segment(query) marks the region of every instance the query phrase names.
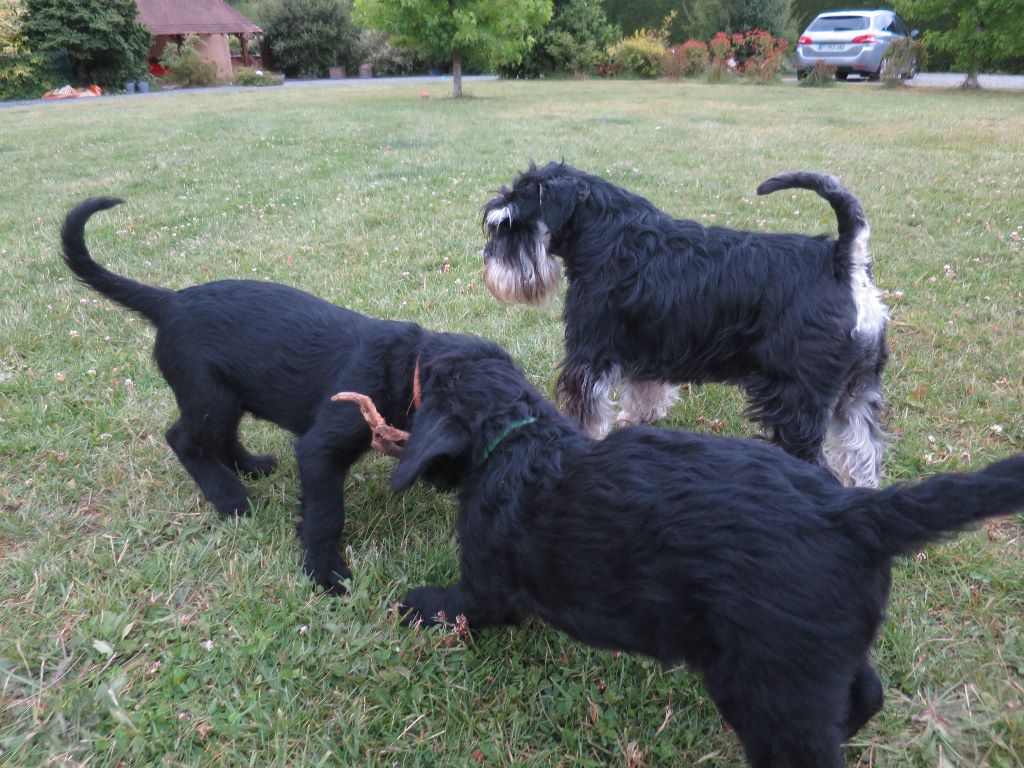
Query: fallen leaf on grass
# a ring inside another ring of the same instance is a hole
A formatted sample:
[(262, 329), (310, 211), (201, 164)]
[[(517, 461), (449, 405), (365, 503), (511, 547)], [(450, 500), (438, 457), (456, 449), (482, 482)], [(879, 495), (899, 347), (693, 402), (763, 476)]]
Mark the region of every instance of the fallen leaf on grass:
[(924, 402), (929, 391), (928, 386), (919, 386), (907, 394), (907, 400), (909, 405), (916, 408), (920, 408), (924, 407)]

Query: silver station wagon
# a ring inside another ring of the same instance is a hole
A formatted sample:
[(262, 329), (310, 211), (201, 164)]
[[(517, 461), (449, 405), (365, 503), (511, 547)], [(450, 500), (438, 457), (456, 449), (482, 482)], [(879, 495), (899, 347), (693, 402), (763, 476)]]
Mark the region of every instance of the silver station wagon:
[[(844, 80), (851, 74), (858, 74), (872, 80), (878, 80), (882, 74), (884, 53), (895, 40), (905, 37), (916, 39), (919, 34), (917, 30), (909, 30), (903, 20), (891, 10), (850, 10), (821, 13), (811, 23), (799, 38), (796, 50), (796, 65), (798, 77), (802, 78), (818, 60), (836, 67), (836, 79)], [(918, 69), (915, 61), (900, 75), (907, 79), (912, 78)]]

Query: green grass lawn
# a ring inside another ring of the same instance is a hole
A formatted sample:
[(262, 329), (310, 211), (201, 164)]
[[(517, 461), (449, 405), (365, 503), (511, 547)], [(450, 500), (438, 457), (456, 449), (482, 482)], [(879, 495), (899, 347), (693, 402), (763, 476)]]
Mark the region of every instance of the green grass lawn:
[[(493, 300), (482, 283), (480, 207), (529, 160), (561, 159), (639, 192), (678, 216), (754, 230), (835, 233), (832, 209), (808, 191), (756, 198), (754, 187), (775, 172), (805, 168), (835, 172), (861, 198), (872, 226), (875, 276), (892, 309), (887, 482), (978, 466), (1021, 449), (1024, 439), (1024, 98), (1015, 94), (889, 90), (858, 83), (827, 89), (634, 82), (472, 83), (470, 99), (451, 101), (445, 84), (277, 89), (102, 100), (0, 109), (0, 726), (0, 765), (323, 765), (740, 766), (741, 750), (692, 675), (642, 659), (588, 649), (537, 623), (460, 638), (399, 628), (391, 608), (411, 585), (452, 581), (456, 577), (455, 501), (424, 488), (396, 497), (385, 486), (392, 460), (367, 456), (348, 479), (347, 558), (356, 574), (352, 594), (341, 600), (319, 595), (300, 572), (294, 529), (299, 490), (289, 435), (264, 424), (242, 424), (249, 447), (284, 459), (276, 476), (249, 484), (258, 506), (251, 520), (225, 521), (203, 502), (161, 436), (175, 414), (172, 396), (151, 363), (152, 328), (69, 278), (58, 254), (58, 226), (66, 209), (85, 196), (114, 193), (128, 204), (94, 218), (87, 235), (95, 257), (119, 273), (174, 288), (219, 278), (241, 277), (284, 281), (371, 316), (415, 320), (434, 329), (483, 333), (506, 346), (540, 388), (551, 392), (561, 348), (560, 306), (505, 308)], [(850, 766), (1024, 766), (1024, 525), (1015, 517), (932, 548), (896, 567), (890, 614), (874, 653), (887, 691), (887, 707), (846, 750)], [(666, 426), (745, 434), (742, 399), (728, 387), (694, 388), (672, 412)]]

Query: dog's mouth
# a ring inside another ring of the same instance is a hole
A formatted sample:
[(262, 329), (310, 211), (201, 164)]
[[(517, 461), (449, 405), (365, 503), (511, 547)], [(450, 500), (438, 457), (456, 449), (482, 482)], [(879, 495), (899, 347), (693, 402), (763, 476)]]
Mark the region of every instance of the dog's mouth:
[(543, 304), (555, 291), (560, 280), (560, 268), (556, 259), (545, 252), (536, 268), (527, 260), (521, 260), (521, 267), (513, 267), (499, 257), (488, 255), (485, 249), (484, 258), (484, 281), (493, 296), (499, 301), (506, 304), (518, 303), (536, 305)]
[(484, 281), (495, 298), (506, 304), (521, 303), (536, 305), (543, 303), (553, 295), (560, 283), (561, 271), (559, 263), (548, 249), (550, 236), (543, 224), (539, 223), (534, 231), (499, 232), (499, 226), (488, 227), (488, 240), (483, 250), (484, 266)]

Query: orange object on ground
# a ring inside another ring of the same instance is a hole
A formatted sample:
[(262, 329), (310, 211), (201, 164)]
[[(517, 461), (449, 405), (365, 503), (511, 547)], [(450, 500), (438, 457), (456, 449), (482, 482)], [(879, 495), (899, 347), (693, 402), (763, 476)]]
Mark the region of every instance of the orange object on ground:
[(42, 95), (43, 99), (85, 98), (102, 95), (103, 91), (98, 85), (92, 85), (87, 88), (74, 88), (69, 85), (65, 85), (60, 88), (49, 91)]

